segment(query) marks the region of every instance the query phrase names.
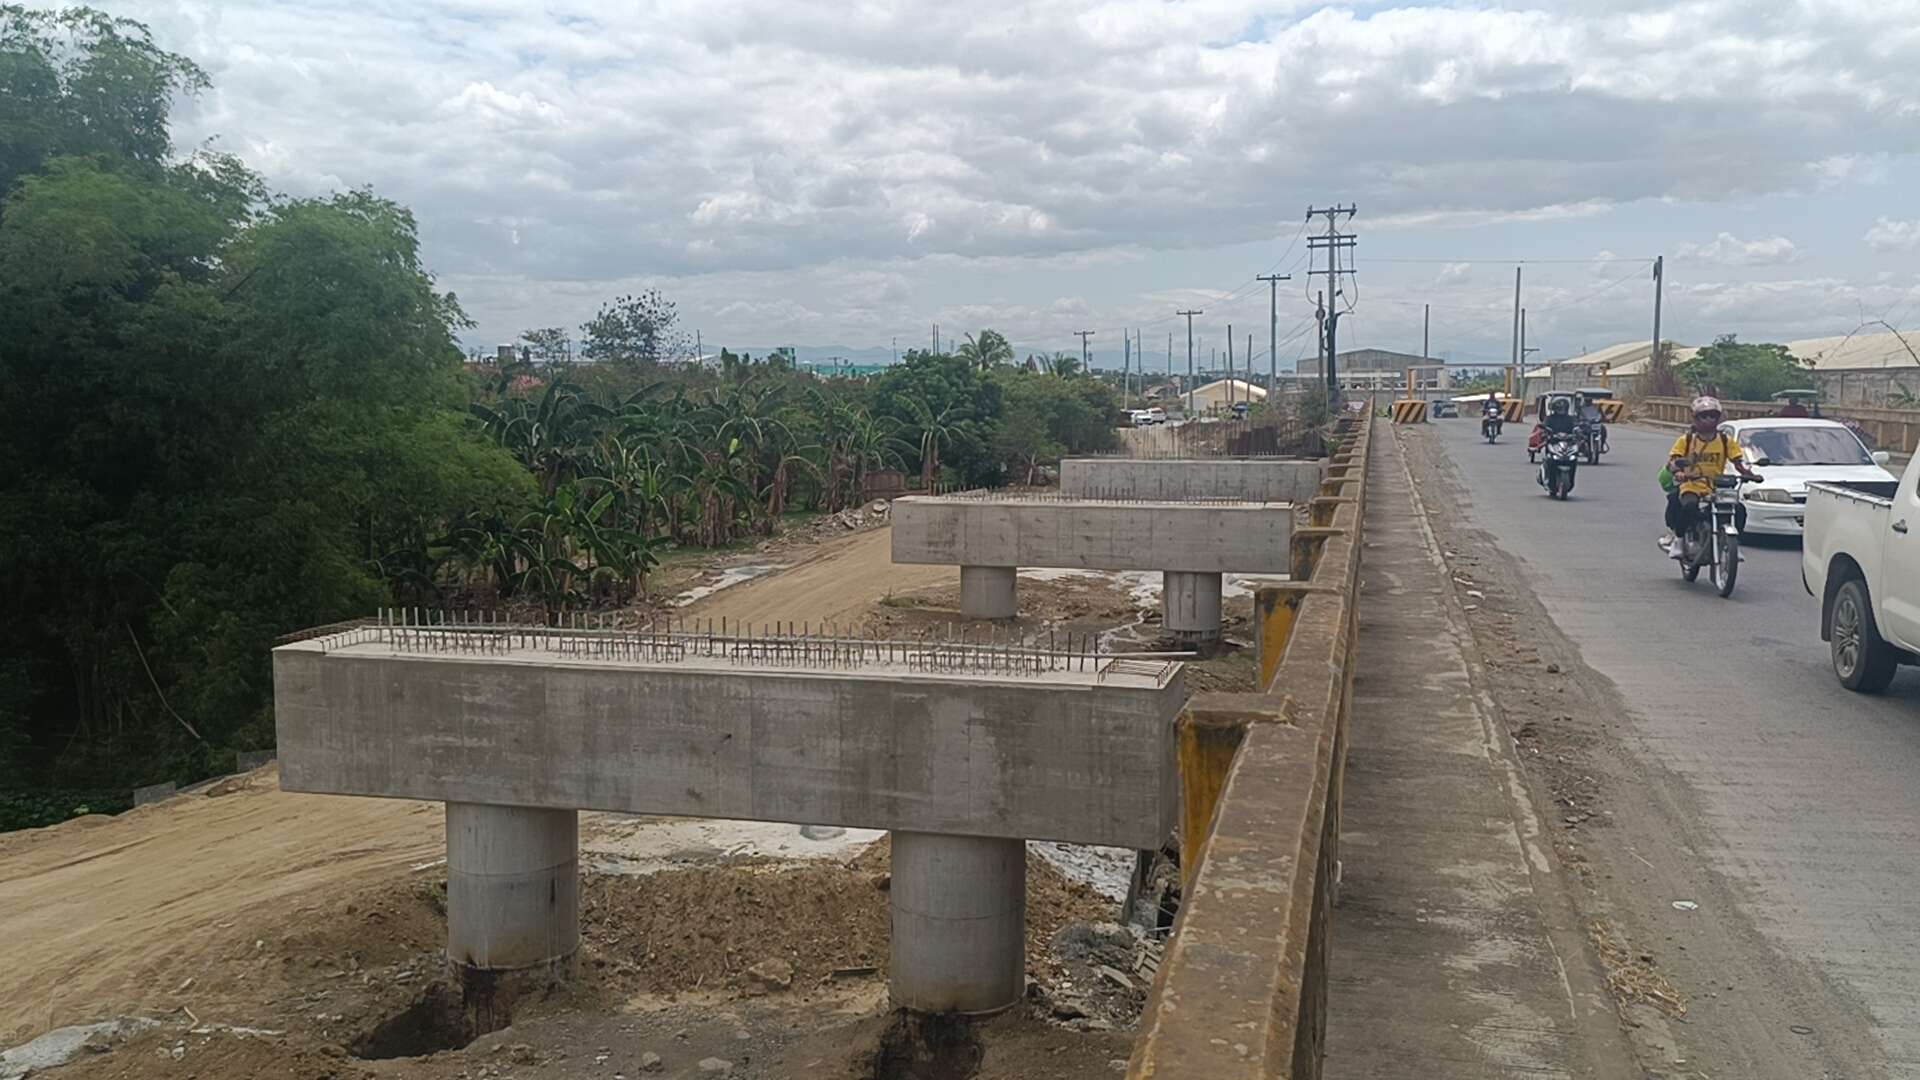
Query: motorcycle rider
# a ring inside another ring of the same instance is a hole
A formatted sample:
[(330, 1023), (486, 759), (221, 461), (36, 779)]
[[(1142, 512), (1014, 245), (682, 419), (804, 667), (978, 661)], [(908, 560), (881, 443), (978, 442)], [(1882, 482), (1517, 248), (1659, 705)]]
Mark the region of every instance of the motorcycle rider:
[(1548, 416), (1541, 421), (1540, 426), (1543, 430), (1543, 444), (1545, 436), (1555, 434), (1576, 434), (1581, 422), (1571, 414), (1568, 400), (1563, 397), (1556, 397), (1550, 403)]
[(1660, 539), (1660, 546), (1675, 560), (1683, 559), (1685, 544), (1681, 539), (1700, 516), (1700, 501), (1712, 494), (1714, 477), (1721, 475), (1730, 462), (1741, 476), (1750, 480), (1758, 478), (1747, 465), (1740, 445), (1718, 427), (1722, 417), (1722, 409), (1718, 399), (1703, 394), (1691, 404), (1692, 426), (1676, 442), (1670, 452), (1668, 467), (1675, 482), (1674, 490), (1669, 493), (1666, 521), (1669, 533)]

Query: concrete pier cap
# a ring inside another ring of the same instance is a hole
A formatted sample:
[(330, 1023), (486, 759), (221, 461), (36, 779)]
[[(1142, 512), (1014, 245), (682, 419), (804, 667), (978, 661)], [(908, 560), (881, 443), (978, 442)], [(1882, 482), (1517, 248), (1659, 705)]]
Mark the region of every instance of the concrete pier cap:
[(1221, 589), (1223, 572), (1282, 574), (1289, 572), (1294, 513), (1292, 503), (1232, 501), (1142, 501), (1054, 496), (1015, 496), (965, 492), (957, 495), (901, 497), (891, 503), (892, 559), (897, 563), (960, 565), (962, 569), (962, 614), (979, 618), (1006, 618), (1017, 609), (1016, 567), (1162, 571), (1164, 575), (1163, 618), (1170, 633), (1196, 639), (1217, 638), (1221, 632)]
[(1060, 493), (1075, 497), (1165, 501), (1228, 500), (1303, 504), (1317, 494), (1327, 466), (1324, 461), (1282, 458), (1066, 458), (1060, 462)]
[(928, 1011), (993, 1012), (1017, 1001), (1023, 988), (1025, 840), (1157, 849), (1174, 830), (1180, 802), (1173, 723), (1186, 699), (1182, 664), (1163, 657), (1111, 656), (998, 643), (863, 640), (833, 637), (499, 628), (478, 632), (380, 624), (280, 646), (273, 654), (281, 786), (290, 791), (433, 800), (447, 804), (448, 958), (465, 973), (541, 970), (572, 957), (579, 944), (578, 809), (890, 829), (893, 833), (893, 995), (903, 1006)]

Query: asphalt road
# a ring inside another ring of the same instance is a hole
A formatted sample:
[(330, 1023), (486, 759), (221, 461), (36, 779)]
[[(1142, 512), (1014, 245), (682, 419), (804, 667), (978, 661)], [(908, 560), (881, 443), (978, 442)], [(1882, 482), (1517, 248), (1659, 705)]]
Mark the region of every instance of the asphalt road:
[(1690, 785), (1711, 839), (1700, 855), (1733, 884), (1743, 914), (1788, 961), (1807, 964), (1868, 1013), (1884, 1054), (1868, 1071), (1920, 1077), (1920, 824), (1920, 669), (1905, 668), (1883, 697), (1862, 697), (1838, 687), (1819, 636), (1817, 603), (1802, 588), (1798, 543), (1749, 545), (1733, 597), (1719, 599), (1704, 580), (1689, 586), (1655, 544), (1665, 499), (1653, 478), (1674, 436), (1616, 426), (1604, 465), (1580, 468), (1572, 498), (1563, 504), (1545, 498), (1525, 457), (1525, 427), (1510, 424), (1498, 445), (1488, 446), (1471, 418), (1434, 422), (1465, 484), (1465, 519), (1522, 562), (1532, 589), (1588, 665), (1614, 682), (1626, 700), (1637, 748)]

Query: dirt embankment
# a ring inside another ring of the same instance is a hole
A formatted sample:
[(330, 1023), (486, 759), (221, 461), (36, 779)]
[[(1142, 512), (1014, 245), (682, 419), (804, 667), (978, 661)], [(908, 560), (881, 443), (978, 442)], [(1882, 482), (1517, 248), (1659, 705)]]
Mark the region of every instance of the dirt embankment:
[[(0, 940), (9, 941), (8, 978), (0, 988), (0, 1046), (16, 1047), (56, 1027), (123, 1021), (123, 1028), (80, 1035), (85, 1045), (56, 1075), (76, 1078), (431, 1077), (527, 1075), (605, 1078), (608, 1060), (630, 1077), (657, 1054), (667, 1075), (700, 1075), (700, 1061), (729, 1061), (731, 1076), (870, 1076), (891, 1033), (884, 1015), (889, 916), (887, 851), (884, 839), (846, 862), (728, 859), (641, 875), (583, 874), (581, 947), (571, 981), (536, 998), (511, 1003), (512, 1026), (468, 1043), (472, 1031), (445, 969), (444, 849), (439, 805), (282, 793), (272, 767), (114, 819), (86, 820), (0, 839)], [(983, 1055), (1005, 1058), (1005, 1047), (1042, 1039), (1074, 1047), (1100, 1070), (1127, 1052), (1128, 1035), (1080, 1020), (1071, 1031), (1051, 1021), (1051, 992), (1072, 993), (1073, 966), (1052, 955), (1048, 944), (1062, 926), (1112, 921), (1116, 905), (1035, 856), (1029, 864), (1029, 953), (1036, 1000), (973, 1035)], [(647, 821), (618, 815), (588, 815), (582, 833)], [(819, 1039), (807, 1061), (791, 1061), (790, 1052), (809, 1037)]]

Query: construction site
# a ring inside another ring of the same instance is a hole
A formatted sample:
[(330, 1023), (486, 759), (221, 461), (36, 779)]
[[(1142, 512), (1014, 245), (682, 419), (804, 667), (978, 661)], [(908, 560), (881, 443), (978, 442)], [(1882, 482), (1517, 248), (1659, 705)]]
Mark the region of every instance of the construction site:
[(1255, 612), (1291, 580), (1321, 487), (1325, 460), (1119, 460), (1067, 461), (1057, 492), (903, 497), (867, 510), (847, 531), (716, 563), (687, 581), (670, 611), (610, 613), (536, 627), (491, 614), (402, 610), (300, 636), (275, 652), (278, 760), (137, 808), (0, 837), (0, 929), (18, 943), (0, 999), (0, 1075), (240, 1077), (778, 1076), (834, 1078), (1109, 1077), (1124, 1072), (1182, 904), (1181, 814), (1194, 812), (1175, 732), (1194, 692), (1258, 695), (1263, 644)]

